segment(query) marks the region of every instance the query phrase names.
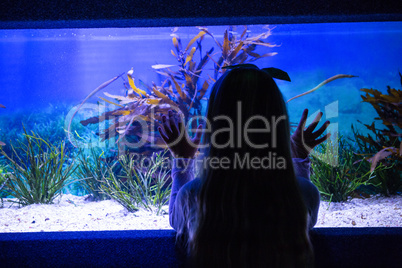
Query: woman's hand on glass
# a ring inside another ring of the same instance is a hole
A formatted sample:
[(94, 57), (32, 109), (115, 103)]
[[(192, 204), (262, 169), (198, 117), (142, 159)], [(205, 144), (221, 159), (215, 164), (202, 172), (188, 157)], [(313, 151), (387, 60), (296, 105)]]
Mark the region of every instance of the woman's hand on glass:
[(301, 119), (298, 125), (296, 130), (291, 137), (291, 149), (293, 158), (306, 158), (315, 147), (329, 138), (331, 134), (329, 133), (321, 137), (320, 137), (328, 127), (330, 123), (329, 121), (326, 121), (317, 131), (313, 132), (319, 123), (323, 114), (322, 112), (318, 113), (312, 123), (305, 129), (308, 113), (308, 109), (304, 109)]
[(175, 158), (193, 158), (198, 150), (198, 146), (200, 142), (202, 134), (202, 125), (199, 125), (196, 131), (195, 137), (192, 139), (190, 138), (185, 130), (183, 122), (180, 116), (173, 114), (173, 110), (169, 110), (167, 116), (162, 114), (162, 125), (158, 127), (158, 131), (160, 135)]

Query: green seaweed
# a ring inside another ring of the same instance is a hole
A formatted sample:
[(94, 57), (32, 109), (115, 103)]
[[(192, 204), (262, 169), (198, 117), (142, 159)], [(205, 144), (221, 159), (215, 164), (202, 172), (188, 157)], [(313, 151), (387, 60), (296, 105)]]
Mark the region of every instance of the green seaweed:
[(105, 185), (105, 177), (107, 177), (109, 172), (109, 166), (106, 162), (106, 158), (102, 158), (104, 155), (104, 151), (98, 148), (94, 147), (90, 148), (88, 154), (85, 150), (81, 150), (77, 157), (78, 161), (78, 167), (75, 176), (80, 180), (80, 185), (84, 188), (85, 192), (90, 194), (89, 199), (94, 201), (98, 201), (108, 199), (110, 198), (102, 192), (102, 185)]
[[(148, 156), (165, 146), (155, 127), (161, 120), (161, 115), (171, 109), (178, 111), (186, 120), (202, 113), (202, 102), (209, 87), (227, 69), (221, 69), (226, 66), (251, 62), (266, 57), (272, 56), (277, 53), (268, 53), (261, 55), (255, 52), (257, 45), (271, 48), (277, 46), (263, 40), (271, 36), (271, 28), (261, 34), (254, 36), (249, 36), (246, 26), (239, 37), (232, 34), (226, 29), (222, 43), (205, 27), (198, 27), (199, 33), (184, 47), (177, 33), (173, 33), (172, 43), (174, 48), (171, 53), (176, 59), (178, 63), (173, 71), (173, 65), (159, 64), (152, 66), (163, 79), (161, 85), (154, 84), (151, 86), (143, 84), (144, 90), (138, 88), (134, 81), (133, 70), (128, 71), (127, 76), (128, 82), (123, 83), (127, 90), (127, 96), (118, 96), (105, 93), (107, 97), (115, 99), (118, 103), (102, 98), (106, 102), (116, 105), (117, 109), (105, 113), (100, 116), (94, 117), (81, 121), (81, 125), (97, 124), (106, 120), (115, 119), (113, 123), (99, 134), (103, 141), (118, 136), (118, 141), (124, 146), (131, 141), (136, 142), (144, 138), (146, 142), (140, 147), (132, 150)], [(219, 53), (213, 53), (214, 47), (203, 53), (202, 48), (202, 41), (206, 35), (212, 37), (220, 51)], [(203, 77), (204, 68), (211, 60), (214, 65), (215, 79), (209, 76)], [(150, 129), (150, 135), (143, 135), (142, 128), (135, 123), (139, 120), (143, 120)], [(95, 91), (105, 88), (101, 85)], [(198, 63), (195, 56), (199, 52)], [(103, 84), (108, 85), (109, 81)]]
[[(384, 166), (389, 167), (388, 169), (374, 171), (375, 177), (373, 180), (373, 184), (375, 184), (374, 191), (381, 194), (385, 196), (389, 196), (397, 194), (402, 190), (402, 173), (400, 169), (401, 161), (398, 159), (387, 158), (379, 162)], [(357, 147), (354, 151), (356, 155), (360, 156), (363, 161), (366, 162), (364, 166), (365, 170), (370, 170), (372, 165), (368, 160), (380, 150), (379, 144), (369, 142), (371, 137), (369, 133), (367, 136), (363, 136), (353, 125), (352, 130)], [(375, 140), (379, 141), (385, 137), (382, 136)]]
[[(24, 133), (24, 128), (29, 132), (33, 131), (37, 135), (51, 144), (57, 144), (66, 140), (65, 119), (67, 112), (72, 107), (68, 105), (59, 105), (55, 106), (50, 104), (47, 108), (29, 112), (17, 112), (4, 116), (0, 116), (0, 127), (2, 130), (0, 133), (0, 139), (8, 144), (12, 142), (19, 142), (26, 143), (26, 139)], [(74, 122), (74, 128), (84, 136), (87, 133), (91, 131), (91, 129), (84, 127), (78, 122)], [(66, 151), (72, 159), (74, 153), (73, 146), (69, 143), (65, 143)], [(8, 145), (1, 148), (9, 155), (13, 154), (12, 148)]]
[(10, 201), (23, 206), (33, 204), (46, 204), (53, 203), (53, 200), (62, 193), (62, 189), (66, 186), (68, 178), (75, 171), (76, 167), (74, 161), (68, 159), (64, 142), (62, 142), (56, 146), (46, 141), (35, 133), (28, 135), (24, 128), (24, 135), (26, 142), (17, 141), (17, 145), (10, 144), (13, 154), (9, 156), (3, 149), (0, 152), (7, 160), (8, 164), (8, 172), (4, 174), (5, 183), (12, 196), (19, 201)]
[(354, 191), (363, 185), (373, 185), (373, 178), (375, 178), (375, 173), (386, 169), (381, 165), (377, 166), (375, 171), (367, 171), (364, 161), (360, 161), (360, 157), (353, 153), (353, 147), (342, 135), (328, 140), (315, 148), (311, 155), (311, 167), (312, 169), (311, 180), (320, 192), (322, 200), (330, 200), (334, 202), (340, 202), (347, 201), (349, 196), (353, 195)]
[(102, 192), (118, 202), (130, 212), (136, 212), (141, 207), (151, 211), (155, 208), (157, 215), (167, 213), (161, 209), (169, 200), (171, 189), (170, 171), (165, 166), (168, 159), (165, 155), (167, 151), (162, 152), (154, 153), (153, 158), (147, 160), (151, 161), (145, 166), (143, 162), (139, 165), (138, 159), (132, 155), (122, 155), (116, 164), (121, 166), (120, 173), (113, 172), (112, 167), (109, 168), (108, 177), (105, 177), (105, 184), (101, 184)]
[[(381, 193), (387, 196), (395, 194), (402, 190), (402, 99), (402, 90), (396, 90), (387, 85), (387, 94), (384, 94), (377, 90), (364, 88), (360, 90), (367, 94), (361, 96), (363, 101), (370, 104), (376, 111), (378, 115), (371, 124), (364, 124), (358, 120), (359, 123), (363, 125), (371, 132), (365, 136), (361, 135), (352, 125), (352, 129), (357, 143), (360, 149), (360, 154), (371, 163), (371, 171), (375, 170), (378, 164), (393, 168), (386, 171), (380, 172), (377, 177), (381, 184), (379, 188)], [(375, 125), (380, 121), (380, 129)], [(400, 72), (399, 74), (402, 86), (402, 76)]]
[(5, 198), (9, 195), (9, 191), (7, 191), (6, 184), (7, 179), (5, 178), (6, 168), (0, 162), (0, 199), (1, 203), (0, 208), (4, 207), (3, 206), (3, 198)]

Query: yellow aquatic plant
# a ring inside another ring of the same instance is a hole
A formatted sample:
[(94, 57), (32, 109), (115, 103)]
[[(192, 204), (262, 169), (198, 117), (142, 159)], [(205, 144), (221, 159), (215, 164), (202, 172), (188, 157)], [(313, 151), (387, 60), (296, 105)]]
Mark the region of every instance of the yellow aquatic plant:
[[(152, 84), (152, 86), (142, 84), (146, 89), (141, 89), (135, 84), (134, 69), (129, 70), (126, 74), (129, 83), (125, 83), (127, 91), (126, 96), (113, 95), (105, 92), (106, 96), (116, 101), (100, 98), (106, 102), (116, 106), (115, 110), (104, 113), (100, 116), (94, 117), (81, 121), (82, 125), (95, 124), (113, 118), (115, 119), (111, 125), (100, 133), (102, 141), (119, 134), (118, 142), (122, 142), (124, 137), (128, 135), (141, 138), (143, 135), (140, 127), (133, 126), (133, 122), (139, 119), (146, 121), (151, 126), (161, 121), (161, 115), (171, 109), (175, 110), (184, 116), (186, 120), (192, 116), (201, 114), (202, 106), (201, 101), (204, 97), (211, 83), (215, 82), (218, 76), (224, 72), (223, 67), (236, 64), (241, 64), (254, 61), (261, 58), (275, 55), (277, 53), (269, 53), (262, 55), (255, 53), (256, 46), (273, 47), (277, 46), (262, 40), (271, 36), (271, 29), (267, 28), (267, 31), (256, 36), (249, 36), (246, 26), (239, 38), (232, 34), (230, 29), (225, 31), (222, 44), (206, 27), (198, 27), (199, 31), (184, 47), (180, 38), (175, 30), (172, 34), (172, 43), (174, 48), (170, 53), (178, 60), (178, 65), (162, 64), (152, 65), (153, 69), (164, 78), (161, 85)], [(202, 41), (206, 35), (211, 36), (221, 51), (213, 54), (214, 46), (202, 55)], [(83, 101), (77, 110), (77, 112), (89, 98), (119, 78), (124, 76), (119, 75), (98, 87)], [(201, 77), (206, 65), (210, 60), (214, 62), (215, 78), (209, 76)], [(147, 142), (152, 142), (158, 145), (165, 145), (159, 135), (147, 135)], [(152, 153), (152, 148), (143, 149), (143, 152)], [(72, 118), (69, 125), (68, 133), (72, 133), (70, 129)], [(179, 68), (173, 72), (172, 67)], [(196, 57), (197, 51), (200, 56)], [(146, 143), (143, 147), (149, 146)]]
[[(362, 97), (363, 102), (370, 103), (376, 111), (379, 117), (374, 118), (374, 120), (381, 120), (383, 125), (387, 128), (379, 130), (375, 126), (375, 121), (373, 121), (371, 125), (365, 124), (366, 128), (372, 132), (375, 136), (374, 140), (370, 135), (367, 136), (357, 135), (358, 138), (368, 143), (377, 148), (378, 152), (372, 156), (366, 157), (371, 163), (371, 170), (374, 170), (378, 163), (387, 159), (390, 162), (397, 160), (400, 164), (394, 167), (402, 172), (402, 165), (401, 167), (402, 159), (402, 90), (394, 89), (388, 86), (387, 91), (388, 94), (384, 94), (375, 89), (362, 88), (361, 91), (366, 93), (360, 97)], [(402, 74), (399, 73), (401, 81), (402, 86)]]
[[(129, 136), (137, 139), (146, 138), (146, 144), (142, 145), (141, 153), (151, 154), (155, 149), (150, 147), (150, 142), (164, 147), (163, 141), (157, 133), (155, 127), (162, 120), (161, 115), (171, 109), (178, 112), (186, 121), (193, 116), (198, 116), (202, 114), (202, 102), (209, 87), (231, 66), (249, 64), (259, 59), (276, 55), (276, 51), (263, 54), (259, 54), (255, 51), (258, 46), (270, 48), (278, 46), (265, 40), (271, 35), (272, 27), (264, 27), (266, 31), (253, 37), (249, 32), (245, 25), (240, 35), (236, 35), (232, 26), (223, 33), (223, 40), (219, 40), (205, 27), (197, 27), (199, 31), (184, 47), (176, 29), (171, 34), (173, 48), (170, 53), (177, 59), (178, 65), (164, 64), (151, 65), (156, 73), (160, 74), (163, 79), (160, 86), (154, 83), (150, 86), (143, 83), (141, 89), (135, 84), (134, 69), (127, 71), (128, 82), (123, 83), (127, 90), (126, 96), (119, 96), (105, 93), (106, 96), (116, 101), (112, 101), (102, 98), (101, 99), (116, 106), (115, 110), (81, 121), (82, 125), (96, 124), (109, 119), (109, 127), (104, 129), (100, 134), (102, 142), (119, 134), (118, 141), (124, 146), (123, 138)], [(206, 36), (211, 37), (218, 48), (219, 52), (214, 52), (214, 46), (203, 54), (202, 50), (202, 42)], [(297, 98), (315, 91), (322, 86), (336, 79), (355, 76), (349, 75), (337, 75), (326, 80), (313, 89), (289, 100)], [(144, 120), (155, 135), (144, 135), (141, 127), (132, 124), (139, 119)], [(87, 97), (81, 105), (96, 93), (123, 75), (119, 75), (98, 87)], [(214, 76), (203, 75), (204, 68), (210, 60), (213, 64)], [(290, 81), (286, 73), (278, 69), (272, 68), (264, 68), (272, 72), (278, 72), (281, 77), (286, 74), (287, 78), (279, 78)], [(112, 123), (110, 119), (114, 119)]]

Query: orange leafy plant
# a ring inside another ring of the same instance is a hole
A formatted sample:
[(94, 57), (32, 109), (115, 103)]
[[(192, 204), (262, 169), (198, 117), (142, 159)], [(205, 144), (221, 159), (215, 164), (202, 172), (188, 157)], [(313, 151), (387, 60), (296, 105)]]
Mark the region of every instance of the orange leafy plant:
[[(178, 65), (162, 64), (156, 64), (151, 67), (164, 78), (160, 86), (154, 83), (150, 86), (143, 83), (144, 89), (139, 89), (135, 84), (133, 69), (127, 72), (128, 82), (124, 82), (127, 92), (126, 96), (113, 95), (105, 92), (106, 97), (114, 99), (114, 101), (102, 98), (105, 102), (118, 106), (115, 110), (106, 112), (99, 116), (92, 117), (80, 122), (85, 126), (89, 124), (96, 124), (108, 120), (114, 119), (112, 123), (99, 134), (102, 141), (118, 136), (119, 145), (128, 145), (137, 144), (134, 149), (144, 154), (150, 154), (154, 151), (153, 146), (161, 147), (165, 146), (155, 128), (158, 122), (162, 122), (160, 117), (170, 109), (177, 111), (187, 121), (192, 117), (202, 115), (202, 102), (211, 83), (215, 82), (230, 66), (239, 65), (247, 65), (259, 59), (276, 55), (276, 51), (263, 54), (259, 54), (255, 51), (258, 46), (272, 48), (278, 45), (263, 41), (270, 36), (272, 28), (265, 27), (266, 31), (255, 36), (250, 36), (246, 25), (240, 35), (233, 34), (235, 29), (231, 27), (224, 32), (222, 41), (219, 41), (206, 27), (198, 27), (199, 31), (184, 47), (175, 29), (172, 35), (172, 43), (174, 48), (170, 52), (177, 59)], [(202, 42), (206, 36), (210, 36), (220, 51), (214, 53), (214, 46), (203, 54), (202, 49)], [(336, 75), (326, 80), (313, 89), (289, 100), (311, 93), (327, 83), (339, 78), (355, 77), (351, 75)], [(290, 81), (287, 73), (275, 68), (266, 68), (262, 69), (280, 76), (285, 80)], [(120, 75), (106, 82), (93, 91), (84, 101), (81, 105), (91, 96), (117, 79)], [(213, 63), (214, 77), (203, 74), (205, 67), (210, 61)], [(137, 121), (145, 122), (151, 133), (144, 131), (144, 125)], [(285, 73), (288, 78), (283, 78)], [(68, 128), (68, 134), (72, 133)], [(199, 57), (195, 56), (199, 53)]]
[[(394, 89), (388, 86), (387, 89), (387, 94), (383, 94), (379, 91), (374, 89), (368, 89), (364, 88), (360, 90), (367, 94), (361, 96), (364, 102), (370, 103), (376, 111), (379, 117), (373, 118), (376, 120), (381, 120), (385, 128), (383, 129), (377, 129), (375, 126), (375, 121), (373, 121), (371, 125), (365, 124), (366, 128), (374, 134), (374, 139), (370, 134), (366, 137), (361, 135), (357, 135), (358, 138), (374, 146), (378, 151), (375, 155), (367, 158), (371, 163), (371, 170), (374, 170), (377, 164), (381, 161), (387, 159), (391, 162), (392, 161), (398, 160), (399, 164), (396, 168), (402, 171), (401, 162), (402, 164), (402, 90)], [(402, 84), (402, 75), (399, 73), (401, 80), (401, 86)]]
[[(368, 160), (372, 171), (380, 164), (388, 168), (380, 172), (376, 172), (376, 176), (375, 180), (378, 184), (377, 189), (384, 195), (389, 196), (398, 193), (402, 188), (402, 91), (394, 89), (388, 86), (386, 95), (377, 90), (373, 89), (360, 89), (366, 94), (361, 96), (364, 102), (370, 103), (376, 111), (379, 117), (376, 117), (371, 124), (363, 124), (370, 132), (366, 135), (362, 135), (356, 131), (352, 125), (353, 132), (360, 151), (360, 155), (365, 156), (364, 159)], [(376, 125), (377, 120), (381, 120), (383, 128), (377, 128)], [(402, 86), (402, 75), (400, 74), (401, 81)]]
[[(164, 143), (157, 133), (155, 127), (161, 120), (161, 115), (171, 109), (175, 110), (187, 120), (195, 115), (201, 115), (202, 109), (202, 102), (209, 87), (224, 71), (223, 67), (231, 65), (251, 62), (266, 57), (275, 55), (277, 53), (268, 53), (261, 55), (255, 52), (256, 46), (275, 47), (275, 45), (262, 41), (272, 34), (270, 29), (256, 36), (250, 37), (246, 26), (239, 38), (235, 36), (230, 29), (225, 31), (222, 44), (207, 28), (198, 27), (199, 33), (191, 39), (184, 48), (180, 38), (175, 31), (172, 35), (173, 48), (170, 53), (177, 59), (179, 65), (158, 64), (151, 67), (164, 78), (160, 86), (154, 83), (150, 86), (143, 83), (144, 90), (139, 88), (135, 85), (133, 69), (127, 72), (127, 78), (128, 82), (124, 82), (127, 92), (126, 96), (113, 95), (105, 92), (106, 96), (115, 100), (101, 99), (119, 108), (104, 113), (100, 116), (92, 117), (80, 122), (85, 126), (89, 124), (96, 124), (108, 120), (110, 125), (99, 134), (102, 141), (118, 136), (119, 145), (126, 145), (130, 142), (144, 141), (140, 146), (136, 146), (135, 150), (144, 154), (151, 154), (154, 150), (152, 146), (164, 147)], [(205, 35), (211, 36), (221, 52), (213, 53), (214, 47), (203, 54), (201, 45)], [(81, 103), (80, 107), (92, 96), (120, 77), (120, 75), (104, 83), (96, 89)], [(210, 75), (202, 76), (206, 65), (211, 60), (214, 65), (214, 79)], [(153, 135), (143, 131), (143, 125), (139, 124), (139, 120), (146, 123)], [(71, 119), (69, 126), (78, 110), (78, 108)], [(71, 135), (70, 126), (67, 132)], [(196, 56), (199, 52), (198, 62)]]

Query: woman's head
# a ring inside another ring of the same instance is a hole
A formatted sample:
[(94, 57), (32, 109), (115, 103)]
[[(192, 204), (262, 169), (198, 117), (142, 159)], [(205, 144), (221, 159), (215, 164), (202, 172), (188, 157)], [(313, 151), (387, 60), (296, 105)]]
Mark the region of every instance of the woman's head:
[(289, 136), (290, 134), (288, 116), (286, 106), (281, 93), (272, 77), (264, 71), (259, 70), (257, 67), (238, 67), (224, 74), (215, 84), (211, 92), (207, 112), (207, 121), (211, 125), (210, 130), (205, 133), (205, 141), (208, 145), (209, 150), (205, 155), (214, 156), (220, 156), (231, 155), (235, 153), (247, 153), (260, 155), (264, 155), (269, 152), (279, 152), (283, 154), (288, 154), (289, 150)]
[(205, 157), (202, 185), (197, 201), (198, 207), (195, 224), (189, 228), (189, 245), (195, 266), (224, 267), (271, 267), (286, 267), (303, 262), (309, 250), (308, 238), (306, 234), (306, 219), (307, 213), (300, 194), (294, 173), (290, 151), (290, 134), (287, 110), (282, 95), (272, 77), (255, 67), (239, 67), (225, 73), (214, 85), (210, 97), (207, 112), (208, 123), (204, 143), (208, 144)]

